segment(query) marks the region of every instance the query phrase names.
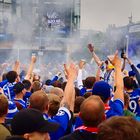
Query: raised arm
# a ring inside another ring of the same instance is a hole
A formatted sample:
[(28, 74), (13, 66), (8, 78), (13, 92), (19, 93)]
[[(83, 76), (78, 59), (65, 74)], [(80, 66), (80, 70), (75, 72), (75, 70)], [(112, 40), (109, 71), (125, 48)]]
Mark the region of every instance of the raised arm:
[(88, 44), (88, 48), (91, 53), (94, 60), (99, 67), (102, 63), (102, 62), (98, 56), (96, 54), (94, 50), (94, 46), (91, 45), (93, 44)]
[(13, 67), (13, 71), (16, 71), (18, 75), (19, 73), (20, 75), (20, 64), (19, 60), (16, 60)]
[(138, 82), (140, 88), (140, 74), (136, 67), (135, 66), (128, 57), (127, 60), (128, 62), (131, 67), (132, 71), (134, 71), (136, 74), (136, 78)]
[(32, 56), (31, 58), (31, 62), (30, 63), (29, 68), (25, 77), (25, 79), (30, 80), (31, 80), (32, 75), (34, 66), (36, 62), (36, 56)]
[(61, 106), (64, 106), (66, 104), (72, 112), (74, 109), (75, 94), (74, 83), (75, 79), (76, 81), (78, 71), (75, 65), (74, 64), (70, 64), (69, 68), (68, 69), (66, 65), (67, 77), (67, 82), (64, 92), (64, 96), (61, 102)]
[(126, 64), (126, 58), (127, 60), (126, 54), (123, 54), (123, 62), (121, 71), (123, 72), (125, 68)]
[(119, 99), (123, 102), (124, 102), (124, 97), (123, 88), (124, 90), (123, 78), (121, 70), (121, 61), (119, 57), (118, 56), (118, 51), (117, 51), (114, 56), (112, 60), (111, 61), (112, 65), (113, 64), (115, 68), (115, 78), (116, 90), (114, 94), (114, 100)]
[(77, 79), (77, 87), (80, 89), (84, 88), (83, 87), (82, 74), (83, 67), (84, 67), (86, 63), (85, 60), (80, 60), (79, 65), (79, 67)]

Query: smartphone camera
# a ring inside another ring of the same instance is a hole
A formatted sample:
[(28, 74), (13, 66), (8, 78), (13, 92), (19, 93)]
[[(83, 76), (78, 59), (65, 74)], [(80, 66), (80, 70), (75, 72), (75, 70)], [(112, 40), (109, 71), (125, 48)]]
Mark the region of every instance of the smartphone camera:
[(125, 53), (123, 49), (121, 52), (121, 58), (124, 58), (124, 55)]

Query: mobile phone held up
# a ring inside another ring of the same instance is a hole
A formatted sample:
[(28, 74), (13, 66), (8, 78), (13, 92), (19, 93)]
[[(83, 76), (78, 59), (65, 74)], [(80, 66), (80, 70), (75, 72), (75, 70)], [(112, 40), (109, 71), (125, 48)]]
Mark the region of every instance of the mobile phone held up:
[(125, 51), (123, 50), (125, 49), (122, 49), (121, 54), (121, 58), (124, 58)]

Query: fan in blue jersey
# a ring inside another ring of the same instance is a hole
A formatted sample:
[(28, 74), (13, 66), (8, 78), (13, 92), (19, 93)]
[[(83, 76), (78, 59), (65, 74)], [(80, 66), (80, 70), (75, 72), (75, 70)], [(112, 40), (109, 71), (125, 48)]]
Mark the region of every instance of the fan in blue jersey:
[(45, 118), (50, 122), (55, 122), (60, 124), (60, 125), (59, 129), (54, 133), (56, 134), (52, 133), (50, 135), (52, 140), (56, 140), (58, 139), (65, 134), (68, 126), (68, 123), (71, 118), (71, 114), (69, 110), (68, 111), (67, 107), (60, 107), (57, 114), (56, 115), (52, 117), (48, 116), (48, 109), (49, 101), (46, 93), (45, 92), (40, 90), (41, 91), (37, 91), (33, 93), (30, 97), (30, 108), (34, 108), (39, 110), (43, 113)]
[[(26, 139), (27, 140), (50, 140), (49, 132), (54, 132), (58, 129), (59, 125), (60, 124), (51, 123), (44, 119), (43, 114), (39, 111), (35, 109), (30, 109), (30, 108), (28, 109), (24, 109), (18, 112), (13, 119), (11, 123), (12, 134), (17, 136), (21, 136), (21, 137)], [(19, 138), (14, 138), (17, 139), (19, 140)]]
[(140, 116), (140, 108), (139, 104), (140, 94), (140, 88), (138, 88), (134, 90), (134, 82), (133, 78), (129, 77), (125, 77), (124, 80), (124, 88), (125, 92), (129, 94), (129, 100), (130, 98), (129, 104), (129, 108), (128, 109), (132, 112), (139, 116)]
[(90, 52), (91, 53), (93, 58), (96, 63), (100, 68), (102, 72), (102, 74), (101, 78), (106, 82), (113, 86), (114, 82), (114, 78), (113, 74), (114, 70), (114, 66), (110, 63), (110, 60), (108, 56), (108, 60), (104, 61), (101, 61), (101, 60), (97, 55), (95, 52), (94, 46), (92, 44), (88, 44), (88, 48)]
[(13, 100), (15, 96), (15, 94), (13, 90), (13, 88), (17, 81), (19, 81), (19, 77), (17, 73), (18, 72), (13, 71), (9, 71), (6, 76), (8, 82), (3, 86), (3, 90), (5, 95), (6, 95), (9, 100)]
[(86, 94), (88, 92), (92, 92), (92, 88), (96, 80), (97, 79), (93, 76), (90, 76), (85, 79), (83, 83), (82, 76), (83, 75), (82, 72), (83, 68), (85, 65), (85, 61), (81, 60), (80, 59), (79, 66), (79, 67), (77, 79), (76, 83), (78, 88), (80, 91), (80, 95), (82, 96)]
[(83, 102), (80, 107), (80, 118), (82, 119), (83, 123), (83, 125), (82, 126), (77, 128), (74, 132), (59, 139), (62, 140), (97, 140), (98, 129), (97, 126), (103, 121), (104, 115), (104, 104), (100, 98), (101, 97), (96, 96), (92, 95), (94, 96), (91, 96), (85, 100)]
[(32, 93), (31, 92), (31, 82), (28, 80), (23, 80), (22, 83), (23, 83), (26, 90), (26, 92), (23, 98), (23, 100), (25, 101), (27, 108), (29, 105), (29, 99)]
[(15, 96), (14, 101), (16, 105), (19, 110), (24, 109), (26, 108), (26, 104), (24, 100), (23, 99), (24, 96), (26, 92), (24, 85), (20, 82), (19, 82), (15, 84), (13, 89), (15, 94)]
[(7, 125), (10, 125), (11, 123), (11, 121), (15, 115), (18, 111), (18, 110), (15, 103), (12, 101), (8, 101), (8, 113), (6, 117), (5, 116), (5, 121)]
[(69, 133), (71, 130), (71, 120), (72, 116), (70, 110), (73, 111), (74, 107), (75, 92), (74, 87), (74, 82), (77, 76), (77, 70), (75, 65), (71, 64), (69, 68), (68, 70), (67, 68), (68, 74), (68, 80), (66, 85), (64, 94), (63, 98), (61, 102), (61, 104), (58, 111), (56, 115), (50, 118), (49, 118), (47, 113), (48, 111), (48, 98), (45, 92), (43, 91), (38, 91), (34, 93), (30, 96), (30, 108), (34, 108), (40, 110), (43, 114), (44, 112), (44, 116), (48, 121), (52, 122), (56, 122), (60, 124), (60, 126), (58, 130), (54, 133), (50, 133), (51, 140), (57, 140), (61, 137), (65, 135), (67, 132), (69, 127)]
[(94, 94), (92, 95), (98, 95), (102, 99), (105, 104), (105, 108), (106, 118), (108, 118), (112, 116), (122, 116), (123, 114), (124, 103), (123, 88), (123, 80), (121, 70), (121, 61), (119, 57), (118, 56), (118, 52), (116, 52), (114, 56), (115, 57), (110, 58), (111, 63), (114, 65), (115, 69), (115, 76), (116, 86), (116, 90), (114, 94), (113, 101), (109, 100), (111, 99), (111, 89), (110, 85), (106, 82), (102, 81), (96, 82), (93, 87), (92, 93)]

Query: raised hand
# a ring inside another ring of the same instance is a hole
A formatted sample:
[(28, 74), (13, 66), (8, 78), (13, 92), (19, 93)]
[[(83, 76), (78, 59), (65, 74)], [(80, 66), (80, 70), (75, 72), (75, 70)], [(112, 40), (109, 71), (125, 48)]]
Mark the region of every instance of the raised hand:
[(66, 66), (67, 71), (66, 69), (67, 74), (67, 78), (73, 80), (74, 81), (77, 77), (78, 73), (78, 69), (75, 64), (71, 63), (69, 67)]
[(81, 59), (79, 63), (79, 69), (83, 69), (84, 65), (85, 67), (86, 61), (82, 59)]
[(119, 65), (120, 66), (121, 64), (121, 60), (118, 56), (118, 51), (116, 51), (114, 55), (108, 56), (109, 61), (113, 64), (111, 65), (118, 66)]
[(91, 53), (94, 52), (94, 46), (91, 45), (93, 44), (88, 44), (88, 48)]
[(31, 58), (31, 62), (35, 63), (37, 59), (35, 55), (34, 54)]

